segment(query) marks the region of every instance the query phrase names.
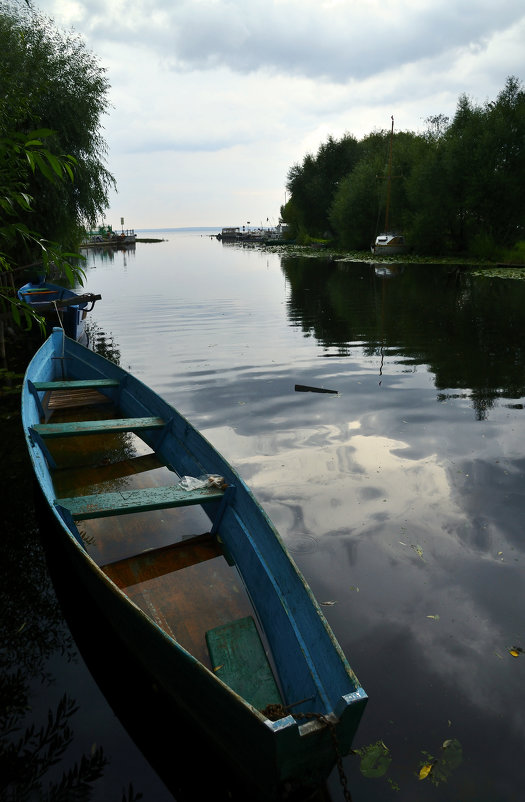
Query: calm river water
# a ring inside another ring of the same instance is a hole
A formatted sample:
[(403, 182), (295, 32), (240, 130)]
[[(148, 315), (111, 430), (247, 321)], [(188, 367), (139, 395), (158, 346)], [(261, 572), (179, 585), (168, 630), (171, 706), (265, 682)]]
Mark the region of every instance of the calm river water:
[[(276, 525), (315, 594), (370, 699), (353, 746), (364, 751), (378, 742), (385, 772), (373, 778), (363, 775), (358, 754), (345, 759), (344, 765), (353, 802), (452, 800), (459, 802), (513, 802), (523, 794), (525, 718), (525, 540), (523, 536), (525, 447), (525, 282), (446, 266), (407, 265), (387, 270), (378, 265), (282, 254), (222, 244), (205, 231), (148, 232), (165, 240), (122, 253), (88, 253), (86, 290), (103, 295), (90, 316), (91, 344), (148, 383), (192, 421), (243, 476)], [(146, 800), (171, 800), (172, 777), (185, 773), (184, 744), (170, 742), (169, 773), (160, 778), (127, 734), (71, 643), (58, 643), (45, 664), (55, 683), (35, 686), (33, 709), (39, 727), (65, 691), (80, 708), (70, 721), (76, 739), (59, 766), (65, 771), (96, 743), (110, 760), (101, 777), (93, 783), (93, 800), (118, 800), (129, 785)], [(116, 686), (126, 686), (122, 717), (133, 720), (138, 686), (120, 668)], [(192, 769), (189, 785), (198, 799), (209, 758), (199, 755), (200, 769)], [(89, 652), (106, 669), (113, 658), (94, 641)], [(333, 802), (344, 800), (336, 772), (328, 785)], [(295, 391), (295, 384), (334, 390), (336, 395)], [(421, 766), (433, 764), (427, 777), (419, 780)]]

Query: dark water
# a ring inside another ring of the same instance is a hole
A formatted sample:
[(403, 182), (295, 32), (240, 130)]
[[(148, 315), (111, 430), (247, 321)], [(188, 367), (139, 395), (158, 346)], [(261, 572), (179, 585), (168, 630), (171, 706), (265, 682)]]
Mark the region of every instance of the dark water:
[[(525, 725), (525, 603), (522, 521), (524, 508), (525, 283), (515, 278), (482, 276), (450, 266), (410, 265), (388, 270), (369, 264), (290, 256), (224, 245), (202, 233), (170, 231), (162, 244), (137, 244), (135, 251), (88, 255), (86, 290), (103, 295), (89, 318), (93, 344), (159, 391), (201, 430), (245, 478), (279, 530), (313, 590), (370, 699), (354, 745), (363, 749), (381, 741), (388, 750), (388, 771), (375, 779), (362, 775), (359, 756), (346, 757), (344, 765), (353, 802), (447, 800), (505, 802), (521, 798), (525, 772), (522, 759)], [(174, 798), (166, 787), (179, 788), (184, 767), (189, 766), (189, 798), (199, 798), (204, 780), (207, 795), (213, 798), (211, 762), (188, 737), (198, 761), (192, 766), (180, 739), (171, 744), (159, 779), (103, 698), (56, 609), (37, 544), (23, 554), (33, 580), (13, 589), (27, 606), (29, 619), (43, 646), (11, 631), (11, 650), (31, 681), (32, 716), (38, 727), (46, 725), (47, 712), (66, 691), (80, 707), (69, 722), (75, 737), (51, 775), (58, 777), (97, 744), (111, 760), (93, 786), (93, 800), (119, 799), (129, 783), (149, 801)], [(114, 673), (120, 698), (113, 702), (128, 725), (144, 720), (142, 752), (162, 721), (162, 705), (146, 693), (139, 699), (140, 681), (99, 634), (89, 636), (81, 599), (74, 605), (94, 676), (105, 688)], [(328, 785), (333, 802), (344, 798), (335, 772)], [(295, 391), (295, 384), (335, 390), (337, 395)], [(422, 764), (434, 764), (427, 779), (418, 779)], [(35, 535), (31, 512), (24, 527)]]

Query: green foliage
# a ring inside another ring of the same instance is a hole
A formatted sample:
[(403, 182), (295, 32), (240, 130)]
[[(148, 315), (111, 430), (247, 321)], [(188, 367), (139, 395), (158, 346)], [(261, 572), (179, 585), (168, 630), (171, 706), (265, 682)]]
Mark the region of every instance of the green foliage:
[[(425, 133), (400, 132), (394, 133), (390, 206), (390, 229), (403, 231), (418, 254), (467, 254), (478, 258), (497, 259), (504, 250), (511, 251), (525, 235), (525, 196), (522, 190), (525, 172), (525, 94), (518, 79), (510, 76), (495, 101), (476, 106), (465, 94), (460, 97), (452, 121), (440, 114), (429, 117)], [(294, 165), (289, 171), (287, 187), (292, 196), (283, 210), (283, 219), (295, 228), (304, 241), (308, 235), (319, 236), (326, 230), (332, 230), (343, 247), (355, 249), (367, 248), (384, 223), (386, 184), (385, 178), (389, 152), (390, 131), (374, 132), (358, 141), (347, 135), (339, 142), (332, 139), (320, 147), (316, 156), (308, 154), (301, 165)]]
[(0, 0), (0, 85), (2, 89), (0, 108), (0, 313), (11, 318), (20, 326), (29, 327), (33, 320), (42, 321), (31, 308), (15, 299), (12, 271), (25, 266), (41, 265), (40, 271), (48, 272), (50, 265), (70, 282), (82, 281), (83, 271), (75, 265), (79, 257), (74, 252), (85, 226), (93, 224), (108, 205), (107, 193), (115, 181), (102, 162), (106, 148), (100, 133), (102, 115), (108, 108), (108, 82), (102, 69), (77, 35), (59, 31), (52, 21), (35, 12), (30, 4), (18, 6)]
[(353, 173), (342, 179), (330, 209), (330, 218), (333, 228), (339, 235), (339, 239), (342, 246), (353, 250), (363, 250), (367, 249), (374, 235), (376, 197), (373, 187), (375, 172), (372, 165), (363, 161), (357, 165)]
[(16, 133), (0, 138), (0, 311), (10, 314), (16, 325), (29, 329), (35, 319), (43, 330), (43, 322), (30, 306), (19, 301), (2, 279), (8, 277), (14, 267), (9, 255), (20, 250), (21, 245), (29, 246), (39, 254), (43, 270), (48, 273), (51, 262), (71, 284), (76, 280), (82, 280), (84, 274), (80, 268), (72, 266), (71, 259), (75, 254), (62, 252), (61, 246), (46, 241), (40, 234), (31, 230), (19, 218), (25, 213), (32, 213), (33, 198), (27, 191), (30, 176), (40, 172), (51, 185), (65, 179), (73, 181), (73, 169), (77, 162), (72, 156), (57, 156), (44, 147), (43, 141), (54, 133), (44, 128), (24, 135)]
[(351, 135), (347, 135), (337, 142), (331, 136), (326, 143), (320, 146), (316, 158), (309, 154), (304, 159), (302, 165), (294, 165), (288, 173), (287, 190), (291, 193), (292, 199), (282, 210), (283, 219), (299, 236), (307, 234), (314, 237), (324, 237), (330, 231), (329, 209), (341, 177), (353, 169), (357, 159), (358, 150), (357, 141)]
[[(52, 21), (30, 8), (16, 7), (0, 0), (0, 83), (3, 97), (0, 109), (0, 137), (12, 136), (13, 130), (27, 141), (30, 131), (45, 132), (47, 154), (31, 150), (29, 158), (30, 174), (27, 179), (27, 193), (35, 199), (31, 210), (19, 209), (21, 220), (27, 227), (40, 232), (45, 239), (62, 243), (66, 249), (73, 250), (77, 245), (82, 228), (86, 225), (93, 225), (108, 205), (108, 190), (114, 186), (114, 179), (104, 165), (106, 146), (101, 134), (101, 118), (110, 105), (107, 96), (109, 86), (105, 72), (77, 34), (59, 31)], [(16, 262), (29, 261), (35, 251), (27, 241), (23, 248), (10, 254)], [(58, 180), (64, 173), (75, 181)]]

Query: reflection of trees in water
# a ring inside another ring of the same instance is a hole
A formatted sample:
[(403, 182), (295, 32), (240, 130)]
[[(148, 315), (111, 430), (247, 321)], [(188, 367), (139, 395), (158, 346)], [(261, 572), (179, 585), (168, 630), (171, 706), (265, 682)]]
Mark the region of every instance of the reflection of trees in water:
[(88, 336), (90, 349), (120, 366), (121, 353), (118, 346), (115, 342), (113, 335), (108, 333), (90, 317), (86, 324), (86, 329)]
[(306, 336), (315, 336), (322, 346), (335, 349), (339, 355), (348, 355), (353, 347), (359, 346), (366, 355), (397, 357), (405, 364), (427, 364), (435, 377), (437, 389), (467, 389), (478, 418), (484, 418), (499, 396), (518, 398), (525, 393), (525, 346), (522, 335), (525, 304), (525, 282), (475, 276), (471, 272), (448, 265), (407, 265), (395, 275), (378, 275), (373, 265), (362, 263), (339, 263), (321, 259), (283, 257), (281, 267), (289, 283), (288, 313), (291, 321), (302, 328)]

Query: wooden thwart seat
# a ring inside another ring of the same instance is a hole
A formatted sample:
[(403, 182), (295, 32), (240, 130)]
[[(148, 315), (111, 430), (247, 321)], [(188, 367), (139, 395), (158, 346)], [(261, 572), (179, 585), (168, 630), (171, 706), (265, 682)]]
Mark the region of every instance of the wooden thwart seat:
[(120, 588), (124, 588), (154, 579), (201, 562), (218, 557), (223, 554), (221, 546), (217, 539), (208, 532), (167, 546), (149, 550), (140, 554), (136, 555), (101, 566), (106, 575)]
[(41, 420), (46, 417), (42, 399), (38, 393), (45, 392), (47, 397), (46, 407), (50, 409), (69, 408), (79, 406), (86, 406), (95, 404), (106, 403), (111, 399), (100, 391), (107, 389), (118, 388), (122, 385), (117, 379), (99, 378), (95, 379), (71, 380), (72, 379), (33, 382), (28, 380), (27, 385), (30, 392), (33, 396), (37, 405)]
[(31, 429), (44, 438), (61, 437), (104, 433), (135, 432), (148, 429), (157, 429), (162, 428), (167, 424), (161, 417), (145, 417), (143, 418), (122, 418), (102, 420), (97, 420), (36, 424)]
[(194, 505), (221, 500), (224, 494), (223, 490), (217, 488), (193, 490), (185, 490), (175, 486), (166, 486), (124, 491), (57, 499), (55, 503), (69, 511), (75, 521), (132, 513), (149, 511), (159, 509)]
[(98, 389), (94, 388), (88, 388), (84, 389), (76, 389), (72, 390), (66, 389), (50, 391), (47, 393), (44, 406), (46, 410), (50, 411), (63, 410), (68, 410), (79, 407), (89, 407), (112, 404), (112, 400), (105, 394)]
[(35, 389), (41, 391), (49, 391), (65, 389), (80, 389), (112, 387), (117, 387), (121, 384), (118, 380), (108, 379), (89, 379), (85, 380), (62, 380), (50, 381), (34, 382)]
[(214, 673), (232, 689), (255, 708), (262, 710), (269, 704), (283, 704), (282, 699), (253, 618), (249, 616), (215, 628), (206, 632), (206, 641)]

